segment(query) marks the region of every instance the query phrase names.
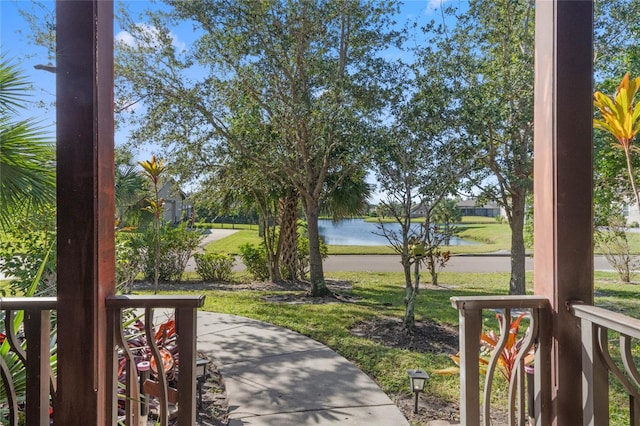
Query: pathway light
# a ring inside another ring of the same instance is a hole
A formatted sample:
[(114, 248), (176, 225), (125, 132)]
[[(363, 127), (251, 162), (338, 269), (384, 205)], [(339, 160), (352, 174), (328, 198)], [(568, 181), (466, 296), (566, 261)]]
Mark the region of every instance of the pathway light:
[(423, 392), (426, 382), (429, 378), (428, 374), (424, 371), (419, 369), (415, 370), (411, 369), (407, 369), (407, 374), (409, 375), (410, 383), (410, 389), (414, 392), (415, 396), (414, 405), (414, 413), (418, 413), (418, 401), (419, 393)]
[(196, 375), (198, 395), (198, 407), (202, 408), (202, 386), (206, 379), (207, 375), (207, 368), (208, 360), (204, 358), (196, 358)]

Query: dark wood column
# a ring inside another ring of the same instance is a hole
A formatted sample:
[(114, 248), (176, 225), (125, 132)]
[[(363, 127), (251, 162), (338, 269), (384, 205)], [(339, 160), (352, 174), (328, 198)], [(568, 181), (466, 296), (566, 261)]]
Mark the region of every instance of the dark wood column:
[(536, 44), (534, 178), (534, 284), (536, 294), (545, 296), (550, 300), (553, 312), (551, 369), (552, 409), (550, 420), (556, 425), (582, 425), (581, 378), (581, 344), (579, 322), (570, 315), (566, 308), (566, 302), (577, 300), (593, 304), (593, 260), (592, 157), (593, 2), (572, 0), (537, 0), (536, 5)]
[(105, 297), (114, 293), (115, 272), (114, 255), (114, 217), (113, 88), (113, 2), (109, 0), (65, 1), (59, 0), (56, 5), (57, 15), (57, 134), (58, 318), (58, 393), (54, 407), (54, 420), (56, 425), (105, 425), (107, 395), (106, 388), (106, 324)]

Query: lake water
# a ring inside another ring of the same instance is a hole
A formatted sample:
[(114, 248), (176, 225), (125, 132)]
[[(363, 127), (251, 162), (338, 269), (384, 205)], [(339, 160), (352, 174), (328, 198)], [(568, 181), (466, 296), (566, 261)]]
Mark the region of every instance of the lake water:
[[(368, 246), (389, 245), (388, 239), (381, 235), (377, 222), (365, 222), (364, 219), (348, 219), (335, 223), (333, 221), (321, 219), (319, 222), (319, 232), (324, 241), (328, 245), (355, 245)], [(457, 237), (452, 237), (450, 241), (450, 245), (470, 245), (477, 244), (476, 242), (466, 241)], [(385, 223), (385, 228), (400, 232), (400, 225), (396, 223)]]

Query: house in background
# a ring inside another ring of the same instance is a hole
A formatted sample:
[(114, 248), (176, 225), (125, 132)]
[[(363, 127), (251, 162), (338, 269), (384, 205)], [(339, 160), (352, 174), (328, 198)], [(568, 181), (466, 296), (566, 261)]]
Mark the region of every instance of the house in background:
[(625, 205), (623, 210), (623, 214), (626, 219), (627, 224), (633, 227), (637, 226), (634, 224), (640, 224), (640, 211), (637, 204), (634, 201)]
[(164, 200), (164, 217), (165, 221), (173, 225), (181, 222), (183, 218), (189, 218), (191, 215), (189, 209), (192, 207), (185, 201), (187, 198), (186, 194), (179, 188), (175, 181), (169, 179), (164, 184), (159, 191), (159, 197)]
[(501, 216), (502, 212), (501, 208), (497, 203), (493, 202), (489, 202), (483, 205), (478, 205), (477, 198), (471, 198), (466, 200), (460, 200), (458, 203), (458, 208), (460, 209), (462, 216), (472, 216), (495, 217)]
[[(490, 202), (479, 206), (476, 198), (472, 198), (465, 200), (459, 200), (457, 206), (460, 210), (462, 216), (472, 216), (493, 217), (506, 216), (504, 213), (502, 208), (495, 202)], [(423, 204), (419, 204), (412, 207), (410, 217), (413, 218), (424, 217), (426, 213), (426, 209)]]

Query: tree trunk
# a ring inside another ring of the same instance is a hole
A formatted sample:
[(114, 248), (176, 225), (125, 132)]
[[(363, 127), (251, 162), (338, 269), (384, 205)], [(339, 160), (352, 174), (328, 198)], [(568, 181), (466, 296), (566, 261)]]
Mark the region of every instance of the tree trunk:
[(298, 279), (298, 256), (297, 247), (298, 239), (297, 232), (298, 204), (299, 198), (296, 190), (292, 188), (286, 196), (280, 199), (280, 230), (279, 243), (281, 248), (280, 255), (283, 279), (294, 280)]
[(415, 325), (415, 305), (416, 293), (413, 286), (407, 286), (405, 293), (405, 314), (403, 320), (403, 326), (405, 330), (409, 331), (413, 329)]
[(436, 286), (438, 285), (438, 273), (436, 267), (436, 263), (438, 260), (436, 255), (432, 252), (431, 251), (428, 255), (428, 266), (429, 272), (431, 276), (431, 280), (433, 285)]
[(263, 232), (262, 235), (263, 242), (265, 247), (267, 267), (270, 281), (277, 282), (281, 280), (281, 277), (279, 265), (279, 256), (274, 251), (274, 237), (275, 227), (270, 226), (270, 221), (271, 217), (269, 213), (270, 210), (266, 202), (264, 206), (258, 201), (257, 205), (259, 212), (259, 221), (262, 225)]
[(524, 212), (525, 206), (525, 198), (524, 190), (522, 194), (512, 194), (512, 208), (510, 225), (511, 231), (511, 275), (509, 289), (509, 295), (524, 295), (526, 291), (525, 266), (525, 250), (523, 233), (525, 216)]
[(309, 249), (309, 258), (310, 274), (311, 290), (310, 295), (314, 297), (321, 297), (330, 293), (324, 280), (323, 265), (320, 249), (320, 241), (318, 225), (319, 211), (319, 206), (317, 202), (306, 201), (305, 206), (308, 227)]
[(417, 296), (419, 285), (419, 267), (420, 263), (418, 259), (416, 259), (414, 265), (414, 270), (415, 282), (411, 282), (405, 289), (405, 315), (403, 319), (403, 323), (404, 329), (408, 331), (412, 330), (415, 324), (415, 301)]

